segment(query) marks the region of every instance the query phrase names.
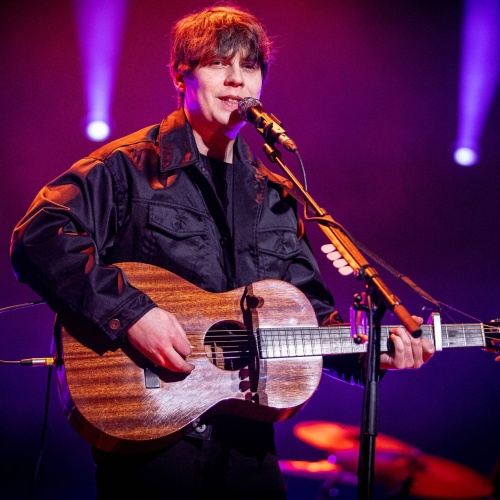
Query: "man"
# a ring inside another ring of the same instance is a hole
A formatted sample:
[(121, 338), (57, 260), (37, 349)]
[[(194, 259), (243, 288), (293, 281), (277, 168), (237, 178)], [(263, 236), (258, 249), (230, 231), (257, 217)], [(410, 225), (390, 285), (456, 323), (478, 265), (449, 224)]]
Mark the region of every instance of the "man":
[[(299, 226), (294, 198), (283, 194), (283, 185), (266, 177), (238, 133), (245, 123), (238, 114), (238, 102), (245, 97), (259, 98), (271, 58), (271, 42), (262, 26), (253, 15), (233, 7), (213, 7), (185, 17), (173, 27), (171, 46), (171, 75), (182, 106), (156, 126), (144, 129), (98, 149), (42, 189), (27, 213), (15, 229), (12, 241), (12, 264), (20, 280), (30, 285), (57, 312), (81, 315), (94, 324), (104, 336), (127, 341), (158, 366), (189, 376), (194, 366), (189, 360), (193, 348), (174, 314), (157, 306), (148, 296), (128, 284), (113, 263), (130, 261), (148, 263), (167, 269), (203, 289), (219, 293), (269, 278), (288, 281), (303, 291), (313, 306), (320, 324), (335, 320), (334, 302), (321, 277), (310, 246)], [(285, 498), (285, 486), (276, 456), (272, 424), (222, 414), (202, 421), (203, 432), (186, 431), (185, 437), (157, 452), (124, 455), (93, 449), (99, 498), (114, 498), (126, 494), (144, 497), (193, 498), (210, 493), (227, 498)], [(414, 339), (400, 328), (393, 331), (394, 353), (381, 355), (381, 368), (418, 368), (431, 357), (434, 348), (428, 339)], [(351, 383), (362, 383), (362, 363), (350, 356), (337, 356), (327, 361), (332, 374)]]

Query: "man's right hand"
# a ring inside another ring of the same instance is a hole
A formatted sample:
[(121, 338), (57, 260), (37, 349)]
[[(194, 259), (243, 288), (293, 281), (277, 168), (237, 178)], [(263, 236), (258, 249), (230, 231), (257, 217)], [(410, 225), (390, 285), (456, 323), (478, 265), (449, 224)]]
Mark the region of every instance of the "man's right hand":
[(191, 354), (192, 348), (186, 334), (174, 315), (157, 306), (149, 311), (143, 316), (132, 326), (128, 329), (127, 336), (131, 344), (140, 352), (156, 365), (163, 367), (175, 372), (189, 373), (196, 367), (192, 364), (187, 362), (185, 358)]

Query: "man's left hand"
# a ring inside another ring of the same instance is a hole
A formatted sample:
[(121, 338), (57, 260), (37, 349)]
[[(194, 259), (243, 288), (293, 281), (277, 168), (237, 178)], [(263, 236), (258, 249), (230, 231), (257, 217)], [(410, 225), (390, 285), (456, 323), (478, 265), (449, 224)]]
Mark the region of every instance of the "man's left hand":
[[(391, 329), (390, 334), (390, 339), (393, 345), (391, 352), (382, 353), (380, 357), (380, 368), (388, 370), (403, 369), (418, 369), (432, 357), (435, 351), (435, 347), (430, 339), (425, 337), (414, 338), (409, 332), (402, 327), (396, 327)], [(420, 326), (423, 322), (423, 318), (412, 316)]]

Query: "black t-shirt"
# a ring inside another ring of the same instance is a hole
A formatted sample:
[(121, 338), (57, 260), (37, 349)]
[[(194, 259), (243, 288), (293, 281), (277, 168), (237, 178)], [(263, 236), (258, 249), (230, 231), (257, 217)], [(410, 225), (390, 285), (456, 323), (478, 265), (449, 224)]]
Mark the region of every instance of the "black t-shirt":
[(217, 196), (226, 217), (231, 234), (233, 236), (233, 229), (234, 225), (233, 216), (234, 173), (234, 165), (220, 160), (203, 155), (200, 155), (204, 166), (210, 174), (216, 191)]

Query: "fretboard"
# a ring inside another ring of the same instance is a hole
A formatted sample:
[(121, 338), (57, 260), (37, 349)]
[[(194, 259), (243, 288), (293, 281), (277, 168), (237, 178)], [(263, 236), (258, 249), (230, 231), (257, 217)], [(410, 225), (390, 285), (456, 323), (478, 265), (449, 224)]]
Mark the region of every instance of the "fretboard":
[[(350, 325), (338, 325), (340, 326), (322, 327), (272, 328), (264, 328), (258, 330), (260, 358), (276, 358), (306, 356), (317, 356), (366, 352), (367, 343), (357, 344), (352, 338)], [(484, 347), (486, 343), (483, 323), (476, 324), (459, 324), (441, 325), (441, 340), (442, 348), (457, 347)], [(381, 351), (388, 351), (389, 330), (394, 326), (381, 326)], [(428, 337), (436, 344), (433, 325), (422, 325), (422, 335)]]

